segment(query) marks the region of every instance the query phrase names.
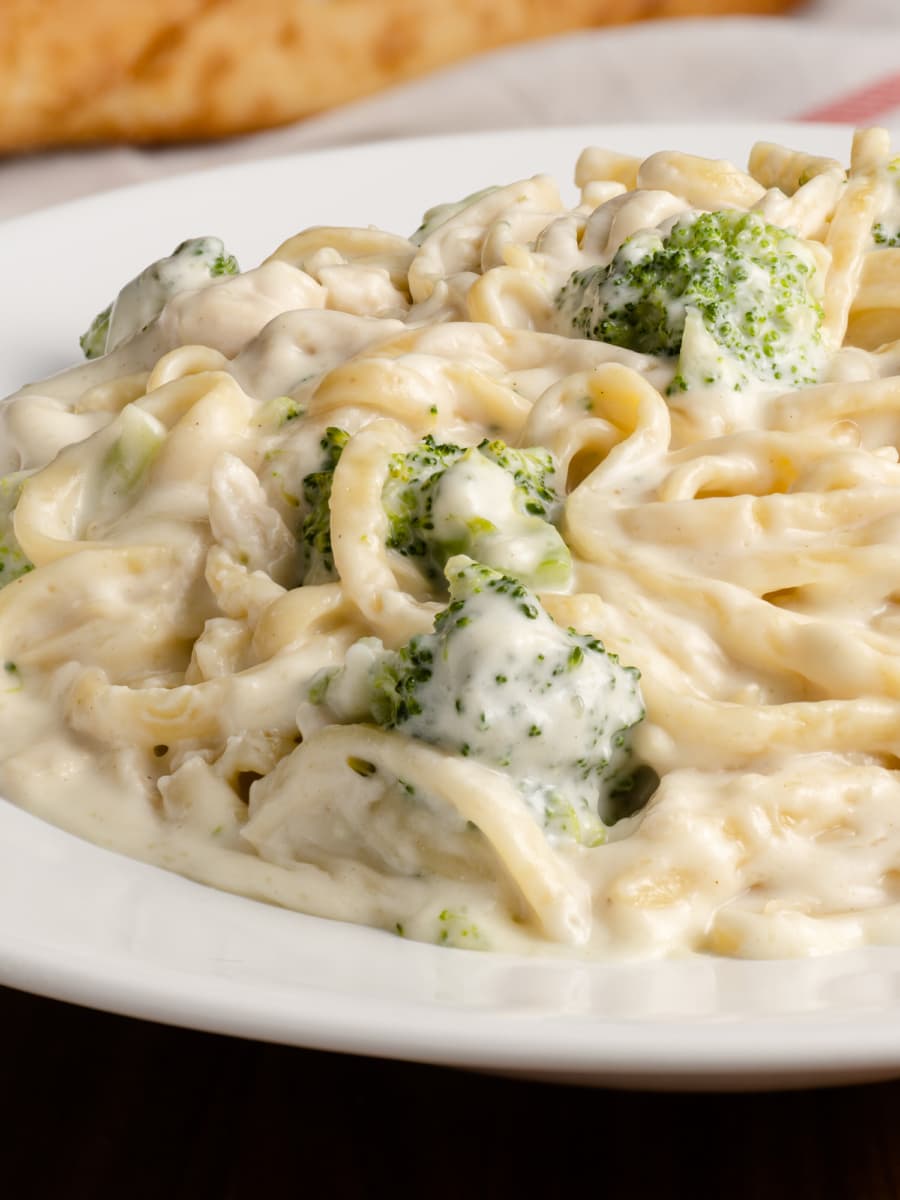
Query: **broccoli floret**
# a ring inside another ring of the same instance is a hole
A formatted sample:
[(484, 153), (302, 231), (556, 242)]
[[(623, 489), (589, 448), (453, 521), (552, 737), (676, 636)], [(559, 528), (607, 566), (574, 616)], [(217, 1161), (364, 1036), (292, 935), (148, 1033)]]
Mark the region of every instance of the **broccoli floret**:
[(544, 589), (567, 587), (571, 574), (571, 555), (553, 522), (562, 507), (555, 488), (556, 464), (550, 452), (541, 448), (516, 450), (497, 440), (486, 440), (472, 448), (437, 443), (429, 434), (409, 453), (393, 455), (382, 499), (389, 522), (388, 547), (418, 561), (424, 574), (432, 580), (441, 578), (442, 568), (452, 555), (461, 553), (518, 577), (531, 586)]
[(478, 452), (498, 465), (512, 477), (521, 496), (525, 512), (549, 521), (559, 515), (560, 499), (555, 489), (556, 463), (551, 452), (540, 447), (520, 450), (509, 447), (499, 439), (492, 440), (484, 439), (477, 448)]
[(626, 240), (608, 265), (574, 272), (556, 300), (564, 321), (579, 335), (650, 355), (681, 356), (671, 393), (722, 382), (738, 392), (751, 380), (785, 383), (788, 387), (816, 382), (823, 358), (822, 316), (815, 260), (810, 249), (793, 233), (766, 223), (759, 214), (730, 211), (690, 214), (679, 219), (666, 236), (658, 230), (639, 232)]
[(341, 720), (369, 720), (508, 773), (538, 821), (550, 835), (596, 846), (605, 839), (606, 823), (616, 816), (615, 794), (629, 773), (629, 732), (644, 716), (636, 669), (623, 666), (596, 638), (558, 626), (521, 581), (459, 555), (446, 564), (451, 603), (436, 618), (433, 633), (416, 636), (398, 651), (385, 651), (377, 639), (364, 639), (351, 648), (342, 670), (324, 673), (313, 682), (311, 693)]
[(240, 273), (236, 257), (227, 253), (220, 239), (211, 236), (186, 240), (178, 245), (171, 256), (155, 261), (123, 288), (114, 301), (95, 317), (88, 330), (80, 338), (81, 349), (88, 359), (96, 358), (110, 351), (133, 334), (147, 327), (158, 315), (173, 296), (183, 291), (203, 288), (223, 276)]
[(302, 580), (307, 584), (326, 582), (335, 578), (331, 538), (330, 503), (334, 470), (349, 437), (348, 433), (336, 427), (328, 427), (321, 438), (322, 461), (318, 470), (303, 478), (303, 497), (307, 513), (300, 531)]
[(900, 248), (900, 156), (890, 161), (887, 168), (890, 184), (890, 198), (886, 208), (872, 226), (872, 239), (878, 248)]
[(23, 471), (0, 478), (0, 589), (34, 569), (34, 565), (25, 554), (16, 538), (13, 526), (13, 512), (18, 501), (22, 486), (27, 476)]
[(492, 185), (473, 193), (458, 201), (439, 204), (426, 211), (419, 226), (411, 236), (410, 241), (417, 245), (421, 245), (430, 234), (466, 208), (498, 189), (496, 185)]

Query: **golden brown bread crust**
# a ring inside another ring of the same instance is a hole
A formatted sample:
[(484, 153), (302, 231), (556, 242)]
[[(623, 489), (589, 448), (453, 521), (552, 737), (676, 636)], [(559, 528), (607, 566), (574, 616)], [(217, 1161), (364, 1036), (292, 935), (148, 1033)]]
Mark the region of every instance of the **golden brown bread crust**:
[(0, 151), (96, 141), (165, 141), (220, 136), (281, 124), (348, 101), (470, 55), (505, 44), (585, 27), (650, 18), (704, 14), (777, 13), (790, 7), (793, 0), (131, 0), (0, 0)]

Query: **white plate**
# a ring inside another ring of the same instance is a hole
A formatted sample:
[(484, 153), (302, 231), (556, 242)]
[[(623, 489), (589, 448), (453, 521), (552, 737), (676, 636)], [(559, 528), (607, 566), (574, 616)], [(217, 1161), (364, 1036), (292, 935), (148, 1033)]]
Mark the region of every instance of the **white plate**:
[[(791, 962), (737, 962), (700, 957), (630, 966), (524, 959), (415, 945), (382, 933), (293, 914), (212, 890), (84, 843), (0, 801), (0, 983), (113, 1011), (205, 1029), (301, 1045), (599, 1084), (674, 1087), (762, 1087), (876, 1079), (900, 1075), (900, 947)], [(398, 231), (412, 230), (426, 206), (542, 170), (568, 182), (578, 150), (589, 142), (644, 153), (665, 147), (742, 160), (757, 136), (847, 158), (850, 136), (847, 129), (805, 126), (670, 126), (567, 129), (421, 140), (341, 150), (229, 167), (96, 196), (0, 225), (0, 250), (6, 299), (0, 331), (0, 395), (65, 365), (78, 355), (77, 336), (125, 279), (185, 237), (212, 232), (223, 237), (244, 265), (252, 265), (286, 236), (311, 223), (375, 224)]]

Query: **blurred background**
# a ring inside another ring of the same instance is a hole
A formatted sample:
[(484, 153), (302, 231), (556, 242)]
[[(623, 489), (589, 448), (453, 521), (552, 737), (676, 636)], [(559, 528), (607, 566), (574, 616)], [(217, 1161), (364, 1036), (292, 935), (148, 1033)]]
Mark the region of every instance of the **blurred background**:
[(593, 122), (814, 120), (895, 125), (900, 123), (900, 0), (353, 0), (137, 0), (0, 0), (0, 218), (108, 187), (229, 161), (396, 136)]

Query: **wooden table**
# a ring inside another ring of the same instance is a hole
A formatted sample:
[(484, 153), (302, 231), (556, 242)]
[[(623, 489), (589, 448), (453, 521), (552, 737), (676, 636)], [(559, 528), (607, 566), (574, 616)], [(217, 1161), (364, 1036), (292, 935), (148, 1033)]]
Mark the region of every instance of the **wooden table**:
[(737, 1200), (848, 1198), (862, 1200), (900, 1197), (900, 1082), (819, 1091), (728, 1095), (628, 1093), (523, 1082), (444, 1069), (287, 1048), (155, 1025), (0, 989), (0, 1026), (5, 1031), (0, 1099), (3, 1196), (11, 1200), (143, 1199), (329, 1197), (493, 1198), (574, 1197), (574, 1188), (590, 1200), (646, 1197)]

